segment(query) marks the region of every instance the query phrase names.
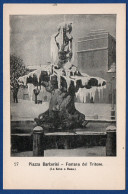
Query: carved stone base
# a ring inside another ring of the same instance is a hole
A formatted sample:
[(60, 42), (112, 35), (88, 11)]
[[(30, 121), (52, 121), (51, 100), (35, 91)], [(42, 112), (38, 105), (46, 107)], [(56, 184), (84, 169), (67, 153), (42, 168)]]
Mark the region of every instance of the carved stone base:
[(42, 127), (46, 130), (44, 131), (52, 131), (50, 132), (59, 131), (67, 131), (74, 130), (74, 129), (79, 127), (83, 127), (83, 126), (85, 119), (85, 115), (76, 110), (75, 110), (74, 114), (71, 114), (66, 111), (49, 111), (49, 110), (44, 113), (43, 113), (37, 118), (35, 118), (35, 123), (36, 121), (37, 125)]

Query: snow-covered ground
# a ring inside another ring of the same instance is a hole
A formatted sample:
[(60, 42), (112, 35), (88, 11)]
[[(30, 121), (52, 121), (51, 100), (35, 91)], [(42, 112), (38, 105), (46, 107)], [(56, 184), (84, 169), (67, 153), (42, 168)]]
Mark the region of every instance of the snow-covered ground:
[[(49, 107), (49, 103), (48, 102), (44, 102), (41, 104), (35, 104), (34, 101), (24, 100), (19, 100), (19, 103), (11, 103), (11, 112), (12, 120), (32, 120), (36, 117), (41, 113), (45, 112), (48, 108)], [(81, 147), (74, 149), (55, 149), (45, 150), (45, 155), (46, 157), (67, 156), (75, 156), (79, 157), (84, 156), (105, 156), (106, 154), (106, 150), (105, 146), (92, 146), (90, 147)], [(109, 104), (90, 104), (84, 103), (86, 104), (80, 103), (76, 103), (76, 109), (78, 109), (78, 110), (86, 115), (86, 119), (89, 118), (95, 118), (97, 114), (98, 116), (98, 118), (105, 119), (110, 119), (110, 115), (111, 105)], [(105, 132), (106, 128), (109, 124), (107, 123), (89, 123), (87, 126), (86, 131), (101, 132)], [(32, 151), (25, 151), (27, 152), (22, 152), (12, 153), (12, 156), (27, 157), (32, 157), (33, 155)]]
[[(81, 157), (89, 157), (102, 156), (106, 156), (106, 150), (105, 146), (95, 146), (90, 147), (86, 147), (88, 148), (82, 147), (75, 149), (55, 149), (45, 150), (44, 152), (44, 156), (47, 157), (56, 157), (60, 156), (67, 157), (76, 157), (74, 156)], [(33, 152), (31, 151), (25, 151), (27, 152), (13, 153), (12, 152), (12, 156), (25, 157), (31, 157), (33, 156)]]
[[(44, 112), (48, 109), (49, 105), (49, 103), (48, 102), (44, 102), (41, 104), (35, 104), (33, 100), (32, 102), (28, 100), (21, 100), (20, 98), (19, 103), (11, 103), (11, 116), (12, 120), (29, 120), (27, 119), (33, 120), (36, 116), (37, 118), (39, 114)], [(80, 111), (81, 113), (85, 114), (87, 120), (88, 119), (94, 118), (103, 119), (110, 119), (111, 109), (111, 105), (109, 104), (103, 104), (83, 103), (76, 103), (76, 109)], [(97, 116), (98, 114), (98, 118)]]

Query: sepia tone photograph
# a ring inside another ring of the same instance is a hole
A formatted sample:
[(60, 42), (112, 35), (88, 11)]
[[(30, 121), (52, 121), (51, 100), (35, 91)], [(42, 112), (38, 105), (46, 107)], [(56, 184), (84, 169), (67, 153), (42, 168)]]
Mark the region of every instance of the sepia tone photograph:
[(116, 142), (116, 18), (116, 14), (54, 14), (50, 15), (9, 15), (10, 35), (10, 125), (10, 140), (11, 146), (10, 155), (13, 157), (39, 157), (37, 156), (52, 157), (69, 157), (73, 156), (78, 157), (101, 157), (116, 156), (117, 149)]

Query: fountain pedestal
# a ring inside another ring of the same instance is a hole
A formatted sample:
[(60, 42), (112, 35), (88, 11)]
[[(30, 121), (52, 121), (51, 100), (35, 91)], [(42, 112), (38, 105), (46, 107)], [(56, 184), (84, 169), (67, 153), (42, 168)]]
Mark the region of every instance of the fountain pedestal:
[(45, 85), (47, 91), (51, 92), (51, 99), (49, 105), (49, 110), (48, 110), (44, 113), (40, 114), (35, 120), (37, 124), (47, 130), (56, 131), (64, 131), (74, 129), (78, 127), (82, 127), (84, 123), (85, 119), (85, 115), (84, 115), (77, 110), (76, 111), (75, 104), (75, 93), (78, 87), (74, 86), (74, 84), (72, 81), (69, 88), (67, 92), (66, 81), (65, 83), (62, 79), (61, 88), (57, 88), (57, 85), (58, 83), (55, 78), (54, 76), (50, 82), (50, 87), (47, 83), (47, 86), (42, 82), (43, 85)]

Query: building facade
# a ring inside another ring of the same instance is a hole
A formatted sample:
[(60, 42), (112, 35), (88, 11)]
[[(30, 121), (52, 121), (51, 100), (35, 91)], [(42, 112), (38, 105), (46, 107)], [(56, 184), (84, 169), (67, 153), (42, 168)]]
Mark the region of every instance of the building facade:
[(97, 31), (91, 31), (88, 36), (87, 36), (83, 38), (79, 38), (78, 43), (77, 57), (78, 61), (78, 66), (81, 72), (87, 73), (88, 74), (92, 76), (97, 76), (102, 78), (106, 80), (107, 81), (107, 85), (106, 89), (103, 90), (103, 93), (102, 98), (98, 98), (98, 95), (95, 96), (95, 98), (94, 102), (101, 103), (111, 103), (112, 101), (112, 89), (114, 93), (113, 95), (114, 97), (114, 104), (116, 100), (116, 84), (115, 79), (111, 78), (116, 75), (113, 71), (113, 73), (108, 73), (108, 71), (110, 72), (111, 67), (116, 64), (116, 39), (113, 37), (107, 32), (103, 30), (99, 30)]

